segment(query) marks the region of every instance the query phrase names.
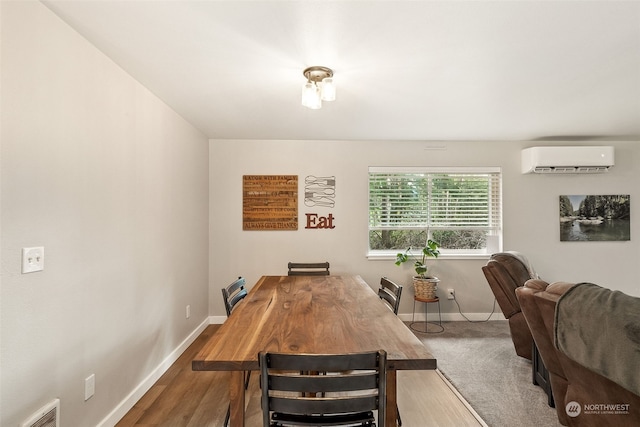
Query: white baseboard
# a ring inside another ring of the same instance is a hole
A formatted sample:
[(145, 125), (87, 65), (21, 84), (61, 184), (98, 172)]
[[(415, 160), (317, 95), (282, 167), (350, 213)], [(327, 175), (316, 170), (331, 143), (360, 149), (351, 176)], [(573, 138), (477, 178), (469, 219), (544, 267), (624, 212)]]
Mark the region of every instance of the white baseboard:
[(209, 324), (222, 324), (228, 318), (225, 316), (210, 316), (209, 319)]
[(204, 330), (210, 323), (210, 317), (208, 317), (189, 334), (158, 366), (115, 407), (102, 421), (98, 423), (97, 427), (111, 427), (115, 426), (156, 382), (195, 340)]

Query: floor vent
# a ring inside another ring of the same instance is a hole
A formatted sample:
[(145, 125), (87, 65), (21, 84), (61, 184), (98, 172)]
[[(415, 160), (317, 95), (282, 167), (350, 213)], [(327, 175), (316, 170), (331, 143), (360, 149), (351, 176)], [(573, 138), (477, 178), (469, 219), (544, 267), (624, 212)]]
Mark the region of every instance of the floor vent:
[(36, 412), (26, 421), (21, 424), (21, 427), (59, 427), (60, 425), (59, 421), (60, 399), (55, 399), (41, 408)]

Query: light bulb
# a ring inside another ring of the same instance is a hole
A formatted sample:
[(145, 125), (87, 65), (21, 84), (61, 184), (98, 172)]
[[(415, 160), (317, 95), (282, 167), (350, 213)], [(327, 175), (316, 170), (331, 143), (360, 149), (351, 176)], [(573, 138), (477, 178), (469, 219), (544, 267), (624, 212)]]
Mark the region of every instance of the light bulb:
[(309, 108), (314, 109), (320, 109), (322, 105), (318, 86), (312, 82), (308, 82), (303, 86), (302, 95), (302, 105)]
[(322, 80), (322, 84), (321, 99), (324, 101), (334, 101), (336, 97), (336, 90), (335, 86), (333, 82), (333, 78), (327, 77)]

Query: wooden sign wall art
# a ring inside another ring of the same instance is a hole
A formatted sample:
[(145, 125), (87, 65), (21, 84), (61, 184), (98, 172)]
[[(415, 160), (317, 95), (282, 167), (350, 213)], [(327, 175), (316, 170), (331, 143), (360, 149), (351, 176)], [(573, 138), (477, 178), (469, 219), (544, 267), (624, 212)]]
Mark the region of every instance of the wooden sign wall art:
[(298, 230), (298, 175), (243, 175), (243, 230)]
[[(335, 176), (329, 176), (319, 177), (311, 175), (305, 178), (305, 195), (304, 202), (307, 207), (333, 208), (335, 205)], [(318, 213), (305, 213), (306, 219), (305, 229), (335, 229), (334, 220), (335, 218), (331, 212), (327, 215), (322, 215)]]

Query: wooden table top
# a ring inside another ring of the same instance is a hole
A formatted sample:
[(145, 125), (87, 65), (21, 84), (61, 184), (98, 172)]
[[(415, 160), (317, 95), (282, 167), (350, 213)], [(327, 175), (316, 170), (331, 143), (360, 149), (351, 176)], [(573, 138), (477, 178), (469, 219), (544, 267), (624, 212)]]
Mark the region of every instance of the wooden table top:
[(370, 287), (358, 276), (263, 276), (220, 328), (192, 361), (192, 370), (259, 370), (257, 353), (263, 351), (329, 354), (384, 349), (388, 354), (387, 365), (390, 370), (413, 370), (436, 369), (436, 360), (400, 319), (389, 310)]

